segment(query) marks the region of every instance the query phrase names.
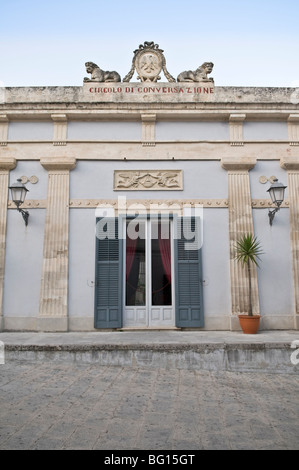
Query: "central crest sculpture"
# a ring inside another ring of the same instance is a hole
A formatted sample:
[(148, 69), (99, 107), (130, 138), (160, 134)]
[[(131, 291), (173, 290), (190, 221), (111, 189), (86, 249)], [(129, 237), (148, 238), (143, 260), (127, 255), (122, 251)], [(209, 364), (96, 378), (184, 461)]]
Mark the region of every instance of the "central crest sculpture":
[[(139, 45), (139, 48), (135, 50), (132, 62), (132, 66), (127, 75), (123, 78), (123, 82), (130, 82), (136, 70), (138, 76), (136, 78), (142, 82), (156, 82), (161, 79), (160, 73), (162, 70), (168, 82), (214, 82), (213, 78), (208, 78), (207, 75), (211, 73), (214, 65), (212, 62), (205, 62), (194, 71), (190, 70), (181, 72), (176, 79), (169, 73), (166, 67), (166, 60), (162, 49), (159, 48), (159, 45), (152, 42), (145, 41), (143, 45)], [(117, 71), (104, 71), (93, 62), (86, 62), (85, 64), (87, 73), (91, 73), (91, 78), (85, 77), (83, 82), (121, 82), (121, 78)]]
[(141, 80), (141, 82), (156, 82), (161, 79), (160, 74), (162, 69), (165, 76), (169, 82), (175, 82), (175, 78), (167, 71), (166, 64), (166, 60), (163, 53), (164, 51), (160, 49), (158, 44), (154, 44), (154, 42), (149, 42), (145, 41), (143, 45), (139, 45), (139, 49), (134, 50), (134, 56), (132, 62), (132, 66), (130, 72), (124, 77), (123, 82), (129, 82), (133, 76), (135, 68), (138, 74), (137, 79)]

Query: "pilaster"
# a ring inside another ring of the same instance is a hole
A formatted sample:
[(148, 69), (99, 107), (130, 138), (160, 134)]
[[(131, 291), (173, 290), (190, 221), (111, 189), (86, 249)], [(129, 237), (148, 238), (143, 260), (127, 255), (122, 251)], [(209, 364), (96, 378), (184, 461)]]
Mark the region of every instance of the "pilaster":
[(288, 132), (290, 144), (292, 146), (298, 146), (299, 144), (299, 114), (290, 114), (288, 118)]
[(66, 145), (67, 135), (67, 118), (66, 114), (52, 114), (51, 117), (54, 122), (54, 126), (53, 145), (59, 146), (57, 145), (62, 145), (62, 146)]
[(41, 159), (41, 164), (48, 172), (48, 184), (47, 207), (44, 237), (43, 263), (42, 272), (39, 315), (38, 322), (38, 329), (42, 331), (67, 331), (68, 327), (68, 321), (67, 317), (68, 309), (67, 301), (68, 295), (68, 247), (69, 225), (69, 172), (76, 166), (76, 160), (73, 158), (58, 157), (56, 158), (45, 158)]
[(1, 158), (0, 161), (0, 332), (3, 328), (3, 302), (4, 280), (5, 255), (6, 249), (6, 238), (7, 216), (8, 189), (9, 183), (9, 172), (16, 167), (16, 160), (13, 158)]
[(0, 114), (0, 146), (5, 146), (7, 145), (8, 137), (8, 129), (9, 121), (7, 115), (3, 114)]
[(145, 146), (155, 146), (155, 132), (156, 114), (151, 113), (141, 114), (142, 126), (142, 145)]
[(231, 114), (229, 118), (230, 140), (230, 145), (233, 146), (243, 146), (244, 144), (243, 131), (243, 123), (246, 118), (246, 114)]
[[(228, 195), (229, 217), (230, 260), (231, 294), (232, 313), (231, 322), (231, 329), (236, 329), (239, 325), (234, 315), (248, 312), (248, 282), (247, 271), (234, 259), (235, 255), (235, 245), (238, 238), (242, 235), (250, 232), (253, 233), (253, 223), (249, 176), (249, 170), (253, 168), (256, 163), (256, 159), (251, 159), (223, 158), (221, 161), (222, 167), (228, 171)], [(259, 313), (258, 287), (257, 280), (257, 273), (255, 267), (252, 268), (252, 305), (254, 315)]]
[(288, 171), (288, 176), (289, 209), (290, 213), (290, 234), (292, 255), (294, 287), (295, 305), (295, 312), (294, 325), (295, 329), (299, 329), (299, 156), (297, 157), (284, 157), (281, 161), (281, 167)]

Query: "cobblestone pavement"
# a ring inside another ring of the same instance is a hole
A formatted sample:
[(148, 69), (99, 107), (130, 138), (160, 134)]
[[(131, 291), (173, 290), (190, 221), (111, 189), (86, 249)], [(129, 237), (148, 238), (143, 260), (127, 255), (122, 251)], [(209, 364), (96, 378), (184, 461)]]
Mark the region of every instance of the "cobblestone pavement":
[(36, 364), (15, 362), (0, 365), (0, 449), (62, 449), (149, 450), (254, 449), (276, 449), (299, 450), (298, 419), (299, 403), (298, 394), (299, 376), (256, 373), (213, 372), (203, 371), (130, 368), (77, 364), (65, 364), (49, 362)]

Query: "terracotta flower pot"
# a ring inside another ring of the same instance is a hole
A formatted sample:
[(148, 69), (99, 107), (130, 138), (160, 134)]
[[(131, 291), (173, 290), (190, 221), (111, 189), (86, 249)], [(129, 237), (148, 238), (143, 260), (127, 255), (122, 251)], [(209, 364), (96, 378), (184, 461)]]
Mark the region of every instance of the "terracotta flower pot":
[(260, 315), (251, 315), (253, 316), (245, 315), (238, 315), (240, 323), (243, 333), (248, 334), (256, 334), (259, 328), (260, 319)]

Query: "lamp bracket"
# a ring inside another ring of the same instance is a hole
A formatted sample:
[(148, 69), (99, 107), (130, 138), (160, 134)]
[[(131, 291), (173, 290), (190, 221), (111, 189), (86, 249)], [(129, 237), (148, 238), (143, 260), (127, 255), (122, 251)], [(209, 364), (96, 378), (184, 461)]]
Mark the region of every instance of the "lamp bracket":
[(272, 210), (268, 210), (270, 211), (268, 213), (270, 226), (272, 226), (273, 221), (276, 213), (277, 212), (279, 211), (280, 207), (278, 207)]
[(21, 214), (25, 223), (25, 227), (26, 226), (28, 225), (29, 213), (29, 212), (23, 209), (18, 208), (18, 210)]

